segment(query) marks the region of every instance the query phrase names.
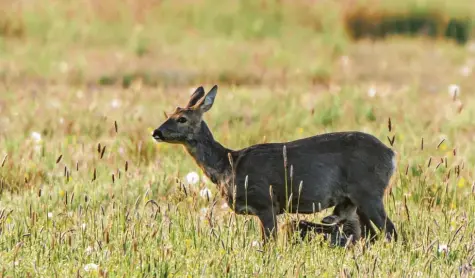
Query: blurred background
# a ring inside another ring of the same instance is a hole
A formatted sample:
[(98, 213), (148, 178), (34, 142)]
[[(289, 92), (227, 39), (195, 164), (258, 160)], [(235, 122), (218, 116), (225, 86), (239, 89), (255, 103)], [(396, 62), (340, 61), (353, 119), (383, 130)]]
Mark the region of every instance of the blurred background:
[[(475, 87), (475, 42), (471, 38), (474, 32), (475, 1), (369, 0), (314, 1), (306, 0), (252, 0), (232, 1), (202, 0), (186, 1), (133, 0), (18, 1), (0, 0), (0, 116), (0, 142), (8, 159), (3, 172), (8, 178), (7, 188), (33, 187), (62, 178), (63, 172), (52, 174), (55, 159), (62, 153), (68, 169), (82, 161), (87, 169), (83, 174), (89, 179), (93, 167), (100, 165), (107, 170), (101, 172), (109, 179), (110, 169), (127, 159), (135, 166), (163, 170), (160, 174), (172, 181), (176, 171), (186, 172), (196, 167), (184, 152), (165, 144), (155, 144), (149, 133), (163, 121), (163, 112), (185, 104), (190, 93), (199, 85), (220, 87), (219, 103), (206, 118), (219, 142), (236, 149), (263, 142), (291, 140), (324, 132), (350, 129), (371, 132), (383, 140), (396, 135), (395, 148), (402, 152), (411, 151), (410, 145), (419, 145), (423, 136), (437, 145), (442, 138), (457, 138), (460, 144), (475, 137), (472, 109), (472, 91)], [(109, 144), (110, 159), (98, 163), (94, 150), (98, 143)], [(387, 121), (391, 116), (397, 127), (395, 135), (388, 134)], [(425, 158), (403, 154), (409, 165)], [(120, 132), (114, 131), (116, 121)]]
[(434, 92), (446, 88), (446, 81), (461, 83), (472, 74), (474, 59), (466, 60), (466, 52), (475, 52), (475, 46), (470, 40), (473, 30), (472, 18), (475, 12), (475, 2), (462, 0), (403, 0), (399, 1), (381, 0), (258, 0), (226, 1), (208, 0), (182, 1), (134, 0), (20, 1), (0, 0), (0, 75), (3, 81), (29, 83), (58, 82), (71, 84), (116, 85), (127, 87), (136, 82), (153, 86), (192, 86), (203, 83), (282, 86), (292, 83), (304, 83), (327, 86), (331, 84), (377, 82), (390, 86), (421, 85), (423, 90)]

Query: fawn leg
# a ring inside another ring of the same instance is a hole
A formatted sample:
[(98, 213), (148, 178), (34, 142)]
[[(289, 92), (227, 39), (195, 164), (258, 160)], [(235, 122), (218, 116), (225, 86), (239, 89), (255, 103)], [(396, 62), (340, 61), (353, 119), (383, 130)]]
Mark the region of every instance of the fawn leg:
[[(329, 236), (333, 233), (338, 229), (337, 225), (324, 225), (303, 220), (298, 221), (294, 220), (291, 221), (291, 226), (299, 232), (299, 235), (301, 240), (305, 240), (306, 237), (309, 232), (313, 232), (319, 234), (323, 234), (325, 238)], [(309, 236), (309, 240), (313, 237)]]

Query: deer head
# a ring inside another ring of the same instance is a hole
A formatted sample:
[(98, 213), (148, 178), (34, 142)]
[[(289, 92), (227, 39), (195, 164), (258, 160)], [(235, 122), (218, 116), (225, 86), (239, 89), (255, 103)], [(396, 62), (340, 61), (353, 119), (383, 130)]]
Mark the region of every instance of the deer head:
[(178, 144), (183, 144), (190, 141), (198, 139), (201, 126), (202, 118), (204, 113), (211, 109), (212, 106), (217, 93), (217, 84), (206, 94), (202, 86), (198, 87), (192, 95), (187, 105), (183, 108), (177, 107), (173, 113), (174, 114), (169, 115), (165, 122), (155, 129), (152, 135), (157, 142), (162, 142)]

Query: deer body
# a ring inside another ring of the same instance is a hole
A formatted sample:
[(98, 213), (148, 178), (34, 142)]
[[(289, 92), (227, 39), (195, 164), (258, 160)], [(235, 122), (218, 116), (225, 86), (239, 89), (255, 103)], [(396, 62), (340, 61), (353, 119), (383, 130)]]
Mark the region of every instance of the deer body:
[(236, 213), (256, 215), (260, 219), (264, 241), (271, 235), (276, 235), (276, 216), (286, 211), (293, 213), (314, 213), (336, 205), (335, 213), (343, 207), (356, 209), (361, 223), (361, 227), (369, 231), (374, 231), (369, 220), (373, 221), (378, 228), (396, 236), (394, 226), (386, 215), (382, 201), (384, 192), (395, 169), (394, 152), (374, 136), (360, 132), (338, 132), (319, 135), (284, 143), (273, 143), (259, 144), (233, 151), (215, 141), (210, 130), (202, 118), (202, 114), (211, 108), (217, 91), (216, 85), (205, 97), (203, 87), (198, 88), (191, 98), (186, 108), (177, 108), (174, 114), (154, 132), (153, 137), (158, 141), (182, 144), (191, 156), (213, 183), (217, 184), (221, 192)]

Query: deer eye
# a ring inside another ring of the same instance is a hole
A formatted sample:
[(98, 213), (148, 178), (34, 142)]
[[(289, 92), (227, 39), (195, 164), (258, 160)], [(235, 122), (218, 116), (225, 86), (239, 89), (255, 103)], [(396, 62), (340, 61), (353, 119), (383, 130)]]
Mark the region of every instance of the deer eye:
[(181, 118), (178, 118), (177, 122), (182, 123), (184, 123), (188, 120), (184, 117), (179, 117)]

